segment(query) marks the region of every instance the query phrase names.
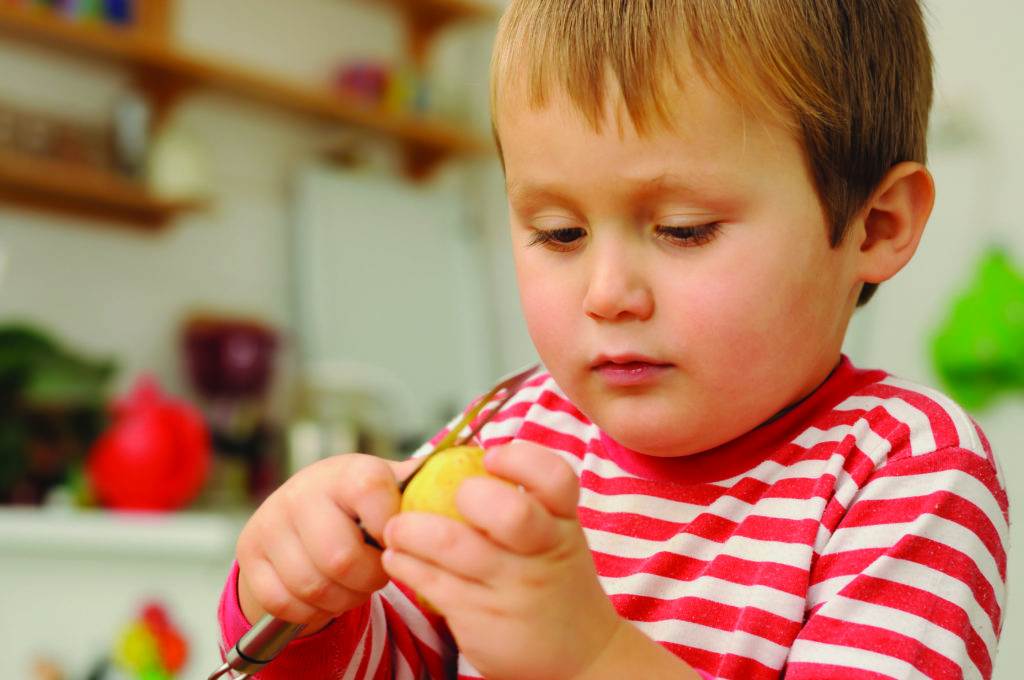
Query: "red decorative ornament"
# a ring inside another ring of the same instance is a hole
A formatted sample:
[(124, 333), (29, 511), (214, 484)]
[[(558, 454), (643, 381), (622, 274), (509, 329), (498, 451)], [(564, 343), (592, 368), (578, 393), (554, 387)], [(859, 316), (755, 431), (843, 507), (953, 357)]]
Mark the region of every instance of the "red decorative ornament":
[(92, 447), (85, 471), (98, 501), (105, 507), (122, 510), (173, 510), (183, 507), (195, 498), (206, 479), (210, 468), (210, 443), (208, 431), (199, 412), (186, 402), (164, 396), (154, 378), (143, 375), (130, 393), (113, 406), (114, 421)]

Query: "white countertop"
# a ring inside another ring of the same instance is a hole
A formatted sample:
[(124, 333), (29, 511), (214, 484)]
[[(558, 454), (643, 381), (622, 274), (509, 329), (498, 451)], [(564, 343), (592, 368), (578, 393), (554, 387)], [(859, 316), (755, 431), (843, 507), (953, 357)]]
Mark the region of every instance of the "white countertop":
[(62, 508), (0, 507), (0, 555), (40, 554), (155, 557), (189, 561), (222, 560), (233, 553), (237, 537), (246, 516), (193, 512), (155, 513), (128, 513)]

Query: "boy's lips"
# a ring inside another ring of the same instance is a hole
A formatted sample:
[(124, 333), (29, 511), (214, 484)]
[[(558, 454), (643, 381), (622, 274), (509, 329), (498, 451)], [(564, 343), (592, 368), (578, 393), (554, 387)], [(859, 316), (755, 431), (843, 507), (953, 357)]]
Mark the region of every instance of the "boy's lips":
[(634, 354), (623, 354), (621, 355), (600, 355), (590, 365), (591, 370), (603, 378), (605, 382), (611, 386), (623, 387), (638, 386), (654, 382), (664, 373), (674, 365), (650, 357)]

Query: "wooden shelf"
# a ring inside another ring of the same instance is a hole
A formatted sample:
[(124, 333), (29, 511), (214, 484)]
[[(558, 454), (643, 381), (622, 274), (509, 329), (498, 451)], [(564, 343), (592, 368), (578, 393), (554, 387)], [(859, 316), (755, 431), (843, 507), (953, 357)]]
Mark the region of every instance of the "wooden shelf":
[[(438, 121), (372, 109), (328, 90), (267, 76), (255, 70), (184, 52), (142, 31), (112, 27), (103, 24), (70, 22), (45, 10), (0, 5), (0, 33), (119, 62), (138, 71), (143, 85), (149, 92), (160, 91), (171, 104), (181, 90), (201, 85), (225, 91), (327, 122), (355, 126), (398, 140), (403, 146), (412, 166), (434, 163), (449, 157), (482, 153), (489, 147), (485, 142), (455, 126)], [(419, 13), (428, 12), (425, 16), (448, 16), (477, 15), (484, 10), (464, 0), (430, 0), (426, 2), (411, 0), (388, 0)]]
[(163, 200), (150, 195), (142, 185), (112, 173), (87, 166), (35, 157), (6, 151), (0, 151), (0, 203), (7, 202), (41, 210), (54, 211), (152, 228), (162, 227), (176, 216), (184, 212), (202, 209), (205, 205), (201, 202), (179, 202)]
[[(407, 28), (408, 51), (414, 62), (421, 64), (425, 62), (428, 49), (438, 31), (449, 24), (459, 21), (496, 18), (498, 12), (496, 8), (470, 0), (383, 0), (388, 4), (392, 5), (403, 14)], [(381, 0), (366, 0), (380, 3)]]
[(440, 23), (447, 23), (455, 21), (494, 18), (498, 13), (498, 8), (469, 0), (386, 0), (391, 4), (397, 7), (408, 15), (420, 17)]

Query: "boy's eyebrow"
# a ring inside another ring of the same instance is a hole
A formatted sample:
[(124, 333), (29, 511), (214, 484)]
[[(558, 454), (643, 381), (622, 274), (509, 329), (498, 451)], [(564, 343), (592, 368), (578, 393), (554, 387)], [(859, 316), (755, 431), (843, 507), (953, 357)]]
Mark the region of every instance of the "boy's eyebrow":
[(511, 197), (522, 197), (534, 194), (545, 194), (556, 193), (552, 188), (548, 188), (542, 185), (529, 184), (524, 182), (513, 180), (506, 180), (506, 192)]
[[(673, 173), (665, 173), (651, 178), (639, 178), (635, 180), (625, 179), (624, 183), (632, 186), (632, 194), (645, 195), (669, 192), (689, 196), (706, 196), (711, 186), (698, 188), (681, 176)], [(559, 197), (567, 193), (566, 189), (556, 183), (548, 184), (524, 182), (510, 179), (506, 184), (506, 190), (509, 196), (515, 199)]]
[(673, 173), (665, 173), (656, 177), (644, 180), (637, 180), (637, 192), (648, 193), (654, 193), (662, 191), (671, 191), (675, 193), (699, 195), (706, 192), (706, 188), (703, 192), (694, 187), (692, 182), (689, 182), (681, 176)]
[(508, 181), (505, 188), (511, 202), (535, 204), (542, 202), (559, 202), (566, 201), (571, 193), (570, 187), (559, 183), (539, 183)]

